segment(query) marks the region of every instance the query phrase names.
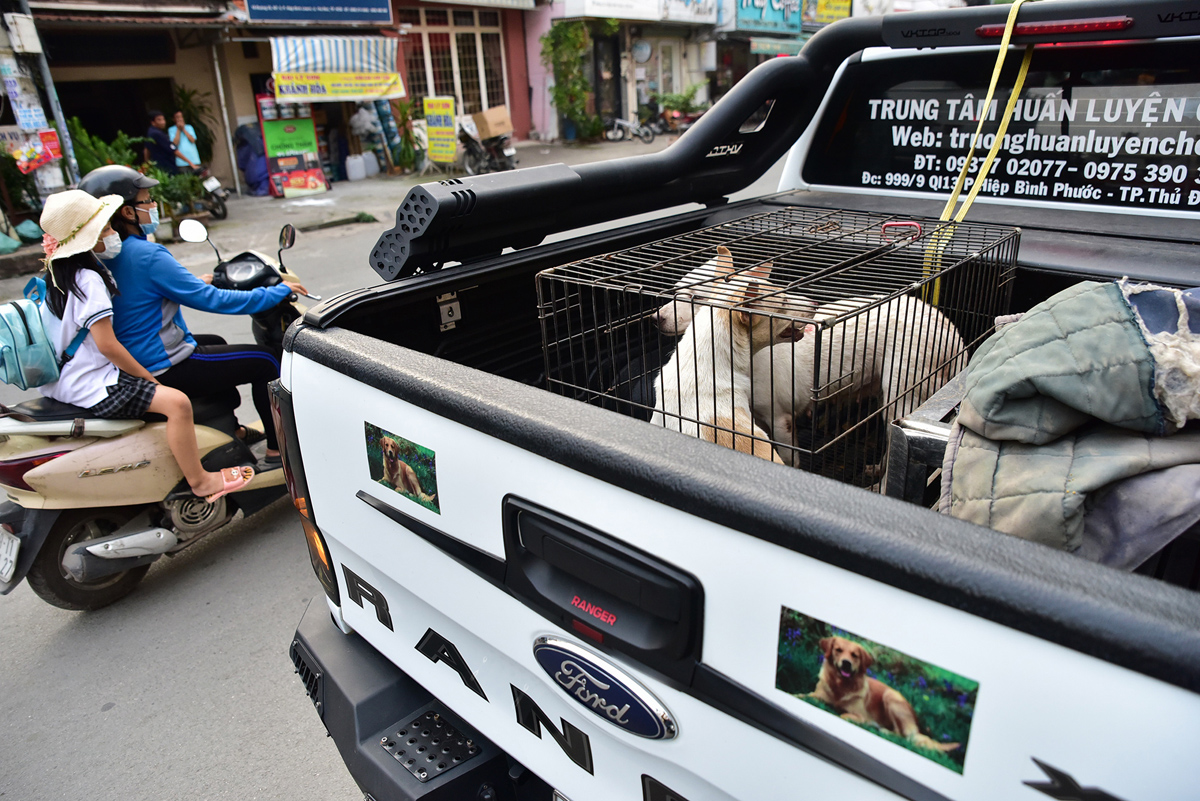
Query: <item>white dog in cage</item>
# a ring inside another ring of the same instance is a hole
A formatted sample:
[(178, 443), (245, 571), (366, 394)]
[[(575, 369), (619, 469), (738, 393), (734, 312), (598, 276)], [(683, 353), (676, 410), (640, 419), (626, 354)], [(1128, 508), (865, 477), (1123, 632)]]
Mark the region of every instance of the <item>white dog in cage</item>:
[[(737, 281), (740, 275), (735, 275), (732, 281), (717, 281), (729, 276), (732, 269), (732, 253), (724, 246), (717, 246), (718, 256), (693, 269), (671, 289), (672, 299), (658, 308), (652, 316), (652, 320), (662, 334), (679, 335), (692, 323), (696, 298), (704, 302), (736, 304), (738, 295), (745, 287), (744, 282)], [(802, 295), (780, 291), (779, 287), (758, 277), (758, 283), (763, 289), (762, 309), (785, 318), (810, 319), (816, 308), (816, 304)], [(730, 269), (724, 269), (724, 265), (730, 265)]]
[[(934, 307), (910, 296), (902, 296), (828, 326), (820, 335), (820, 376), (813, 377), (817, 343), (816, 326), (808, 326), (802, 339), (794, 342), (782, 342), (757, 352), (752, 363), (754, 416), (771, 429), (775, 443), (797, 446), (796, 422), (810, 416), (814, 405), (829, 402), (841, 404), (865, 402), (874, 396), (890, 418), (900, 417), (916, 408), (953, 377), (966, 360), (965, 344), (953, 323)], [(817, 320), (833, 319), (878, 302), (879, 298), (852, 298), (821, 306), (814, 315)], [(795, 466), (797, 452), (781, 447), (785, 460)]]
[(650, 423), (773, 461), (782, 463), (769, 442), (767, 433), (754, 423), (751, 407), (751, 346), (754, 341), (766, 342), (772, 319), (769, 315), (751, 312), (755, 299), (769, 288), (770, 265), (763, 265), (742, 273), (736, 273), (729, 250), (720, 247), (714, 270), (717, 276), (727, 280), (724, 300), (736, 308), (702, 305), (695, 312), (672, 356), (654, 381), (655, 407)]

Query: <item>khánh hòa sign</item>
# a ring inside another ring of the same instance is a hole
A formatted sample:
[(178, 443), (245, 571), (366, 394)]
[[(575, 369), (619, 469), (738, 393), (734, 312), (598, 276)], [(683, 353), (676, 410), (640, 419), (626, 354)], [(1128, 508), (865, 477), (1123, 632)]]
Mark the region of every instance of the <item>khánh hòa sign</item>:
[(406, 94), (399, 73), (359, 72), (273, 73), (276, 98), (281, 101), (302, 102), (373, 100), (405, 97)]

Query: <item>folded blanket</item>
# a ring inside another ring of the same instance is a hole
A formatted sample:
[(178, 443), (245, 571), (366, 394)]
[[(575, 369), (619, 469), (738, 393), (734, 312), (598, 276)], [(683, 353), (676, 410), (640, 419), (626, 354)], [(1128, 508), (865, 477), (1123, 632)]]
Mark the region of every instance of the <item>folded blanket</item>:
[[(1113, 484), (1133, 477), (1200, 461), (1200, 431), (1175, 432), (1200, 415), (1200, 292), (1120, 282), (1104, 284), (1084, 282), (1057, 294), (998, 331), (979, 348), (964, 374), (965, 397), (946, 452), (939, 507), (942, 512), (1068, 551), (1082, 546), (1089, 495), (1103, 488), (1112, 496)], [(1189, 520), (1185, 512), (1171, 520)], [(1137, 533), (1121, 529), (1123, 537)]]

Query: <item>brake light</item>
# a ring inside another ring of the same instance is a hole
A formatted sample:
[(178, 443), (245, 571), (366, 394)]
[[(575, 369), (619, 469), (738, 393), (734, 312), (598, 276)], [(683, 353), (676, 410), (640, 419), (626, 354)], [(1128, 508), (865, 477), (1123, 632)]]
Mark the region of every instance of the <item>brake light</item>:
[[(1061, 35), (1103, 33), (1126, 30), (1132, 27), (1134, 23), (1133, 18), (1126, 16), (1114, 17), (1092, 18), (1070, 21), (1020, 22), (1014, 25), (1013, 36)], [(1005, 30), (1005, 24), (983, 25), (975, 29), (980, 38), (1001, 38)]]
[(63, 451), (51, 454), (44, 454), (24, 459), (5, 461), (0, 461), (0, 485), (30, 491), (36, 491), (24, 479), (24, 475), (29, 471), (71, 451)]
[(326, 594), (335, 605), (340, 605), (340, 596), (334, 564), (327, 545), (316, 523), (308, 502), (308, 490), (299, 449), (291, 395), (278, 379), (269, 384), (272, 419), (276, 429), (286, 485), (300, 516), (312, 567)]
[(340, 595), (337, 583), (333, 562), (322, 534), (309, 516), (305, 499), (301, 498), (294, 502), (300, 514), (301, 520), (310, 557), (310, 562), (319, 581), (328, 596), (336, 605), (340, 605)]

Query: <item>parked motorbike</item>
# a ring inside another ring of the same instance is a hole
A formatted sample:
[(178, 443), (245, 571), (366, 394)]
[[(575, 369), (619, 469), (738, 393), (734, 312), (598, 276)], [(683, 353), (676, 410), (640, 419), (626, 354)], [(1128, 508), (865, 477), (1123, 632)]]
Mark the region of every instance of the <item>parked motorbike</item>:
[(673, 111), (672, 114), (675, 132), (682, 134), (695, 124), (707, 109), (703, 109), (692, 112), (687, 112)]
[(201, 167), (197, 175), (202, 179), (202, 185), (206, 193), (203, 202), (214, 219), (223, 220), (227, 218), (228, 212), (226, 202), (228, 193), (216, 176), (212, 175), (208, 167)]
[[(0, 505), (0, 594), (7, 594), (25, 578), (38, 597), (59, 608), (88, 611), (111, 604), (133, 591), (157, 558), (178, 554), (225, 525), (257, 511), (286, 494), (282, 468), (259, 472), (243, 489), (210, 502), (192, 493), (168, 446), (163, 419), (149, 414), (146, 419), (124, 420), (94, 418), (86, 409), (40, 397), (3, 410), (0, 420), (0, 485), (9, 501)], [(192, 398), (201, 461), (208, 471), (257, 462), (256, 456), (239, 436), (232, 408), (205, 398)], [(279, 283), (287, 272), (277, 258), (248, 250), (226, 261), (219, 256), (212, 283), (221, 288), (246, 289)], [(303, 313), (294, 297), (252, 318), (255, 341), (281, 354), (283, 328)], [(207, 231), (197, 220), (180, 223), (180, 238), (190, 242), (208, 241)], [(295, 228), (287, 224), (280, 233), (279, 255), (294, 243)]]
[(458, 135), (459, 141), (464, 145), (464, 168), (468, 175), (473, 175), (516, 169), (516, 149), (512, 145), (510, 136), (505, 134), (481, 140), (473, 126), (469, 126), (460, 121)]

